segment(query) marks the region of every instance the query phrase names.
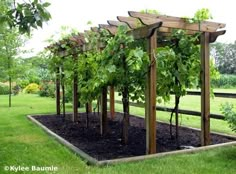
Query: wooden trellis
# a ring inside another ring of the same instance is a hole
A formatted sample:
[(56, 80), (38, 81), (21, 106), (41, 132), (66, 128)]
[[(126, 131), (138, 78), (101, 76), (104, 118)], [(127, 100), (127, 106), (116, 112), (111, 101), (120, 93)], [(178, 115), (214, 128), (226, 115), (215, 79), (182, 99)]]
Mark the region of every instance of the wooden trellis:
[[(146, 150), (147, 154), (156, 153), (156, 77), (156, 62), (154, 56), (154, 50), (158, 47), (157, 43), (157, 39), (161, 36), (161, 37), (170, 36), (173, 29), (182, 29), (187, 31), (187, 34), (193, 35), (197, 32), (201, 33), (200, 41), (201, 49), (201, 142), (202, 146), (210, 144), (210, 84), (209, 61), (209, 44), (215, 42), (218, 36), (225, 34), (226, 30), (219, 30), (225, 27), (225, 24), (221, 23), (211, 22), (207, 21), (203, 21), (199, 23), (190, 23), (184, 18), (163, 15), (149, 14), (131, 11), (128, 11), (129, 17), (117, 16), (118, 21), (110, 20), (107, 21), (108, 24), (99, 24), (99, 27), (92, 27), (90, 30), (98, 32), (100, 28), (108, 30), (112, 35), (116, 34), (118, 26), (123, 25), (129, 26), (129, 30), (128, 34), (132, 35), (136, 39), (147, 39), (147, 44), (148, 52), (151, 64), (150, 69), (147, 76), (146, 95), (145, 120), (146, 120)], [(85, 39), (83, 34), (79, 34), (78, 36), (70, 38), (79, 44), (79, 46), (84, 46), (84, 50), (86, 50), (86, 46)], [(75, 87), (74, 93), (74, 98), (73, 102), (74, 108), (73, 114), (77, 116), (77, 106), (75, 100), (78, 100), (78, 96), (75, 95), (77, 91)], [(102, 112), (106, 118), (106, 104), (107, 103), (103, 103), (103, 108), (105, 108)], [(104, 95), (102, 101), (106, 102), (106, 95)], [(74, 85), (76, 85), (76, 81), (75, 79)], [(114, 103), (114, 99), (110, 101)]]

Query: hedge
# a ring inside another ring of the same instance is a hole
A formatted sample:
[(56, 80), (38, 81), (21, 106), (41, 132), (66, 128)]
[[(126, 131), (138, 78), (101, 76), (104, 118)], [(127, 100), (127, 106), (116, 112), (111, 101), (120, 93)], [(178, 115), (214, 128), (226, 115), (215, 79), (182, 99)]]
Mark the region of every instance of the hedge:
[(221, 74), (219, 79), (215, 80), (212, 80), (211, 83), (213, 86), (213, 87), (218, 88), (231, 88), (236, 87), (236, 75), (222, 74)]

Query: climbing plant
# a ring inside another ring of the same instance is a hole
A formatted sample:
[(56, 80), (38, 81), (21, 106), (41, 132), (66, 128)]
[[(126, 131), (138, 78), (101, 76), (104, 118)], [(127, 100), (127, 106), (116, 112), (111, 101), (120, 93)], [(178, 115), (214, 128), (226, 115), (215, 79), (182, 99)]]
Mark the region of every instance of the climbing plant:
[[(170, 95), (173, 94), (175, 95), (175, 106), (171, 114), (170, 123), (170, 133), (172, 138), (172, 118), (174, 111), (176, 114), (176, 142), (178, 147), (178, 110), (180, 99), (181, 97), (186, 95), (186, 89), (198, 88), (200, 85), (200, 48), (199, 43), (200, 39), (200, 33), (196, 32), (196, 33), (192, 35), (188, 35), (187, 31), (178, 29), (172, 31), (171, 35), (167, 41), (168, 46), (162, 47), (157, 48), (156, 52), (157, 60), (157, 95), (165, 101), (170, 101)], [(188, 20), (191, 22), (196, 22), (200, 25), (202, 20), (211, 18), (209, 10), (205, 9), (201, 9), (196, 12), (194, 18)], [(217, 75), (215, 67), (211, 67), (211, 74), (213, 78)]]
[(66, 35), (62, 34), (63, 38), (62, 37), (60, 41), (52, 43), (51, 44), (47, 49), (49, 52), (48, 57), (49, 55), (49, 67), (52, 73), (55, 74), (55, 78), (60, 81), (60, 83), (62, 91), (62, 102), (63, 114), (65, 114), (65, 102), (73, 101), (72, 100), (72, 92), (71, 94), (72, 89), (73, 79), (77, 74), (76, 70), (78, 65), (78, 56), (81, 51), (81, 49), (78, 45), (75, 39), (73, 38), (74, 34), (72, 32), (72, 35)]
[[(130, 35), (127, 34), (128, 30), (127, 26), (119, 26), (116, 34), (113, 38), (109, 39), (107, 44), (105, 48), (102, 53), (102, 57), (103, 59), (101, 63), (101, 67), (106, 67), (103, 69), (107, 79), (106, 78), (107, 83), (115, 86), (117, 90), (122, 96), (123, 108), (124, 116), (123, 121), (122, 136), (122, 140), (124, 144), (128, 144), (128, 137), (129, 115), (129, 97), (133, 95), (132, 99), (137, 99), (139, 94), (137, 91), (144, 86), (143, 81), (137, 80), (141, 78), (140, 73), (146, 71), (149, 63), (149, 60), (147, 54), (142, 47), (138, 47), (134, 46), (134, 38)], [(143, 80), (145, 77), (143, 74)]]
[(165, 101), (169, 101), (171, 93), (173, 93), (180, 97), (186, 95), (186, 88), (195, 88), (199, 85), (200, 63), (200, 52), (199, 45), (194, 44), (198, 41), (198, 34), (195, 36), (187, 35), (184, 30), (175, 30), (172, 34), (169, 46), (157, 48), (157, 64), (158, 62), (157, 71), (158, 75), (157, 82), (157, 95), (162, 97)]
[[(107, 35), (108, 37), (103, 36), (95, 32), (86, 32), (84, 35), (86, 49), (78, 48), (78, 43), (73, 39), (73, 35), (66, 39), (61, 40), (59, 43), (54, 44), (52, 50), (56, 56), (53, 60), (53, 64), (57, 66), (63, 65), (64, 70), (64, 74), (67, 74), (68, 79), (72, 79), (75, 74), (75, 70), (78, 77), (78, 83), (80, 91), (80, 100), (85, 103), (90, 102), (100, 95), (102, 89), (110, 85), (115, 86), (117, 90), (122, 97), (124, 115), (122, 133), (122, 139), (125, 145), (128, 141), (129, 111), (129, 99), (136, 100), (143, 99), (143, 93), (145, 86), (144, 80), (150, 66), (148, 55), (144, 50), (143, 41), (135, 41), (133, 37), (129, 35), (127, 26), (119, 26), (116, 35), (112, 37)], [(186, 89), (199, 87), (200, 81), (200, 54), (199, 39), (200, 33), (197, 32), (193, 35), (188, 35), (187, 31), (183, 30), (172, 30), (171, 36), (165, 39), (167, 46), (157, 48), (156, 56), (157, 64), (157, 94), (165, 101), (170, 100), (170, 96), (173, 92), (176, 98), (176, 103), (174, 111), (176, 111), (176, 124), (178, 127), (178, 109), (180, 98), (186, 94)], [(196, 22), (201, 26), (201, 20), (205, 20), (209, 15), (209, 11), (205, 9), (197, 12), (194, 18), (188, 20), (191, 22)], [(105, 40), (104, 48), (102, 50), (99, 44)], [(76, 58), (76, 62), (71, 60)], [(176, 135), (178, 139), (178, 132)]]
[(79, 88), (81, 93), (80, 97), (80, 101), (84, 103), (92, 102), (92, 100), (98, 99), (98, 98), (101, 94), (101, 90), (103, 86), (107, 86), (107, 79), (106, 76), (108, 75), (103, 72), (101, 72), (102, 70), (101, 64), (103, 59), (102, 58), (102, 49), (106, 44), (108, 38), (111, 37), (109, 33), (105, 30), (101, 30), (100, 32), (96, 32), (90, 31), (86, 33), (85, 34), (85, 38), (86, 44), (85, 49), (79, 56), (78, 72), (79, 76)]

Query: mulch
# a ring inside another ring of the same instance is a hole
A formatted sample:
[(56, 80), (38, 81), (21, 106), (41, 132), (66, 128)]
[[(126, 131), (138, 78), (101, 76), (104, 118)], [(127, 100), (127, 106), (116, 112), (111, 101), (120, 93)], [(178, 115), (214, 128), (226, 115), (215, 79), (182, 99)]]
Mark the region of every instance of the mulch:
[[(127, 145), (124, 145), (121, 140), (122, 130), (121, 131), (122, 125), (123, 114), (117, 112), (113, 121), (108, 113), (108, 130), (106, 135), (102, 136), (100, 134), (99, 117), (97, 113), (89, 113), (89, 123), (87, 129), (86, 118), (86, 113), (79, 113), (79, 121), (75, 123), (71, 121), (65, 120), (63, 116), (34, 116), (34, 118), (40, 122), (45, 126), (55, 133), (62, 137), (81, 150), (98, 160), (105, 160), (128, 157), (143, 155), (145, 155), (146, 151), (146, 132), (144, 127), (145, 121), (142, 117), (130, 116), (129, 137), (129, 141)], [(179, 130), (179, 141), (180, 147), (177, 148), (175, 138), (171, 138), (170, 135), (169, 124), (163, 123), (158, 122), (156, 131), (157, 137), (157, 152), (165, 152), (187, 148), (192, 148), (200, 146), (200, 132), (192, 129), (180, 127)], [(234, 141), (233, 139), (219, 135), (211, 134), (211, 140), (212, 144), (216, 144)], [(175, 128), (173, 125), (173, 136), (175, 133)]]

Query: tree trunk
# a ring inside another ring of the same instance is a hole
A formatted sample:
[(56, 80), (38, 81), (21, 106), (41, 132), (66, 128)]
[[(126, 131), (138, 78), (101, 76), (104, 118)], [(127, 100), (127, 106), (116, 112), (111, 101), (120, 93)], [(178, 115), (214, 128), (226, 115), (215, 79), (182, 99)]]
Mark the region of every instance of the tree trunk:
[(11, 97), (12, 95), (12, 79), (13, 78), (9, 77), (9, 107), (11, 107), (12, 103)]
[(8, 63), (9, 77), (9, 106), (10, 108), (12, 104), (11, 100), (12, 88), (12, 80), (10, 72), (11, 66), (11, 61), (10, 63), (11, 60), (9, 56), (8, 59)]
[(90, 112), (91, 114), (90, 109), (91, 104), (89, 107), (89, 103), (86, 103), (86, 128), (90, 127), (89, 126), (89, 114)]
[(124, 90), (122, 94), (123, 110), (124, 114), (123, 121), (122, 138), (122, 142), (125, 144), (128, 144), (128, 136), (129, 120), (129, 98), (128, 87), (126, 86), (125, 85)]
[(101, 101), (100, 96), (97, 100), (97, 113), (99, 116), (100, 112), (100, 99)]
[(106, 134), (107, 130), (107, 87), (103, 87), (102, 91), (101, 102), (101, 107), (100, 122), (100, 130), (101, 136), (104, 136)]
[(78, 102), (79, 104), (78, 99), (78, 72), (76, 68), (77, 68), (78, 62), (77, 57), (75, 56), (73, 57), (74, 61), (73, 59), (74, 63), (74, 67), (75, 67), (73, 71), (74, 71), (73, 78), (73, 108), (72, 121), (75, 122), (78, 120)]
[[(126, 57), (124, 56), (123, 55), (122, 62), (123, 60), (124, 77), (124, 81), (122, 95), (123, 109), (124, 115), (123, 120), (122, 137), (122, 141), (125, 145), (128, 144), (128, 136), (129, 120), (129, 99), (128, 82), (128, 69), (126, 61)], [(123, 48), (124, 46), (122, 45), (121, 47)]]
[(175, 122), (176, 128), (176, 136), (175, 136), (177, 148), (179, 148), (180, 144), (179, 143), (179, 120), (178, 122), (179, 118), (178, 112), (179, 108), (179, 103), (180, 97), (179, 96), (175, 96), (175, 102), (176, 104), (175, 109), (176, 107), (175, 112), (175, 117), (176, 115), (175, 120), (176, 124)]
[(112, 120), (114, 119), (115, 115), (115, 96), (114, 93), (115, 95), (114, 86), (110, 86), (110, 112)]
[(180, 97), (175, 95), (175, 106), (171, 114), (170, 121), (170, 135), (173, 140), (172, 124), (172, 120), (174, 112), (175, 114), (175, 123), (176, 131), (175, 138), (177, 147), (179, 147), (179, 126), (178, 115), (178, 111), (179, 107)]

